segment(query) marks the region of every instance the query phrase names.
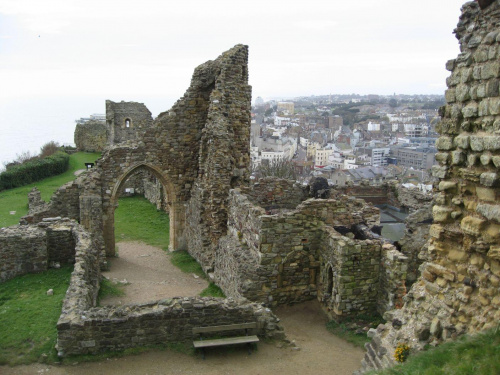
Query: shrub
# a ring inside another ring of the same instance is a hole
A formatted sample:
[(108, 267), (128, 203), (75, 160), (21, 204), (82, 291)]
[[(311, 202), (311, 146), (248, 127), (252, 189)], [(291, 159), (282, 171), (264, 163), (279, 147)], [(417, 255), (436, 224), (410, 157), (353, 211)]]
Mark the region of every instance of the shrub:
[(407, 344), (403, 344), (402, 343), (398, 344), (395, 350), (394, 357), (396, 361), (401, 363), (405, 362), (408, 357), (410, 353), (410, 348)]
[(58, 152), (43, 159), (34, 159), (20, 165), (13, 166), (0, 174), (0, 191), (26, 185), (43, 179), (52, 176), (60, 174), (66, 171), (69, 165), (69, 155), (62, 152)]
[(41, 147), (39, 157), (44, 158), (45, 158), (54, 154), (58, 151), (60, 150), (60, 146), (57, 142), (53, 141), (51, 141), (46, 143)]

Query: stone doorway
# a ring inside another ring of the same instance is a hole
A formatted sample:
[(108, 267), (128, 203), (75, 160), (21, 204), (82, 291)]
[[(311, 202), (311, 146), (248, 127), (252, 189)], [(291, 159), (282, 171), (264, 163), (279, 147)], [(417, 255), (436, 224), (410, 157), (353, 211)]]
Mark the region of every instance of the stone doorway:
[(170, 219), (169, 221), (170, 225), (169, 231), (170, 235), (169, 240), (169, 250), (178, 250), (183, 248), (183, 236), (185, 221), (185, 212), (184, 203), (176, 200), (176, 196), (172, 185), (159, 168), (153, 166), (145, 163), (138, 163), (128, 168), (117, 180), (111, 193), (111, 197), (109, 205), (104, 211), (103, 219), (104, 239), (106, 243), (106, 256), (115, 256), (115, 239), (114, 216), (115, 209), (118, 207), (118, 200), (128, 179), (140, 169), (145, 169), (156, 177), (163, 187), (168, 198), (168, 202), (167, 206)]

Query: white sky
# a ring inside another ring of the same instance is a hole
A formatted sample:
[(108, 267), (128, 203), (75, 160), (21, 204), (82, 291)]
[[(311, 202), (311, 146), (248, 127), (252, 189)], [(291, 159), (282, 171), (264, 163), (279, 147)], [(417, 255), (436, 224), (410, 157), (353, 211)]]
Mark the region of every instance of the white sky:
[(181, 97), (189, 85), (191, 75), (195, 67), (239, 43), (248, 44), (250, 49), (249, 72), (254, 97), (286, 97), (315, 94), (342, 93), (376, 94), (413, 93), (443, 94), (448, 73), (444, 68), (446, 62), (459, 53), (458, 42), (452, 33), (456, 26), (464, 0), (329, 0), (287, 1), (157, 0), (0, 0), (0, 100), (31, 96), (70, 95), (95, 95), (126, 100), (143, 96)]

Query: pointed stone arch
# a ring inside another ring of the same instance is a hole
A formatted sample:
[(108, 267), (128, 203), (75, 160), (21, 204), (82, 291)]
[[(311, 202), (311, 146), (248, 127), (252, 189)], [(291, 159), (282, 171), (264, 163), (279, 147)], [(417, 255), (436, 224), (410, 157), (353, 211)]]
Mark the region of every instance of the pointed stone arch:
[(106, 246), (106, 252), (107, 256), (115, 256), (115, 250), (114, 215), (115, 210), (118, 205), (118, 197), (127, 179), (139, 169), (142, 168), (147, 170), (153, 174), (161, 183), (167, 194), (169, 210), (169, 234), (169, 250), (179, 250), (184, 249), (185, 203), (178, 200), (175, 187), (163, 171), (158, 167), (146, 162), (138, 162), (126, 168), (116, 180), (116, 182), (111, 190), (109, 204), (103, 216), (103, 222), (104, 238)]

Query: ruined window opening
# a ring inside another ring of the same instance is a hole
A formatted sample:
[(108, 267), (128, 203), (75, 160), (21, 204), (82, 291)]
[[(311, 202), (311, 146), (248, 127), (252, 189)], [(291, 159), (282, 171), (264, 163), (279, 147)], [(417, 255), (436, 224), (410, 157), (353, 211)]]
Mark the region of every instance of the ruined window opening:
[(332, 267), (328, 267), (327, 276), (327, 293), (332, 294), (333, 294), (333, 272)]
[(125, 127), (128, 128), (131, 126), (131, 120), (127, 118), (126, 120), (125, 118)]

